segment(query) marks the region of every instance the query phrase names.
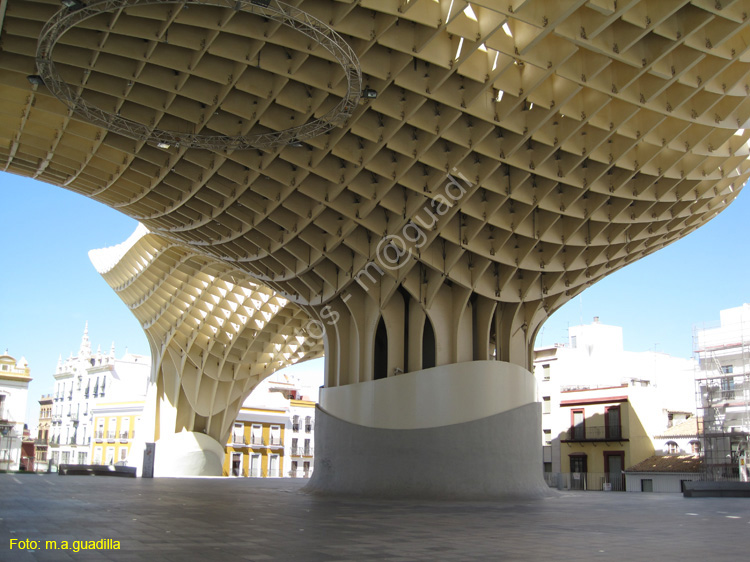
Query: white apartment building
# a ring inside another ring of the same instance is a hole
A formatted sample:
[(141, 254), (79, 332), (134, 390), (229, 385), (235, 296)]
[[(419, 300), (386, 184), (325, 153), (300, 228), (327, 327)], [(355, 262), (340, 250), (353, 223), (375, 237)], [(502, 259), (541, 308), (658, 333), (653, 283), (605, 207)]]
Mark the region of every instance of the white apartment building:
[(534, 367), (542, 409), (543, 459), (545, 473), (559, 473), (567, 459), (562, 459), (560, 443), (573, 425), (572, 419), (565, 418), (561, 404), (564, 392), (620, 386), (624, 384), (630, 387), (649, 387), (648, 395), (653, 395), (652, 407), (639, 414), (649, 419), (642, 420), (651, 436), (658, 434), (675, 423), (695, 413), (695, 400), (693, 384), (694, 362), (690, 359), (677, 358), (658, 352), (632, 352), (623, 350), (623, 328), (600, 323), (596, 316), (592, 324), (570, 327), (568, 342), (535, 349)]
[(750, 357), (750, 303), (741, 306), (720, 311), (720, 325), (716, 327), (704, 327), (696, 331), (694, 348), (698, 358), (696, 373), (696, 389), (699, 414), (698, 432), (704, 443), (704, 469), (708, 476), (715, 479), (737, 478), (743, 481), (750, 481), (750, 470), (748, 466), (750, 459)]
[(67, 360), (60, 359), (54, 376), (55, 386), (53, 394), (52, 425), (50, 434), (49, 457), (51, 465), (66, 464), (90, 464), (95, 460), (91, 458), (91, 444), (96, 432), (94, 425), (94, 412), (107, 403), (131, 400), (144, 400), (150, 375), (150, 357), (128, 353), (119, 359), (115, 358), (114, 342), (108, 354), (103, 354), (100, 348), (94, 353), (91, 348), (86, 325), (78, 355), (71, 354)]
[(30, 376), (30, 369), (27, 362), (23, 357), (18, 361), (6, 351), (0, 357), (0, 470), (18, 470), (20, 465), (21, 451), (27, 404), (29, 382), (32, 380)]

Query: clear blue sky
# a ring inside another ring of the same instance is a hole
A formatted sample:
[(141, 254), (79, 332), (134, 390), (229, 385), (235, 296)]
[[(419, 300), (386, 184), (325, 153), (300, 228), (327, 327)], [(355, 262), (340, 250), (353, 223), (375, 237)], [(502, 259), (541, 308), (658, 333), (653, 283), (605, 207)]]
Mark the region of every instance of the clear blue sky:
[[(114, 340), (118, 358), (128, 349), (134, 353), (149, 354), (149, 347), (137, 321), (95, 270), (88, 258), (88, 250), (119, 244), (137, 227), (135, 221), (101, 204), (67, 190), (8, 174), (0, 174), (0, 194), (3, 203), (2, 232), (3, 271), (0, 280), (0, 347), (16, 358), (27, 357), (33, 377), (29, 395), (29, 420), (36, 426), (38, 396), (52, 391), (54, 371), (59, 357), (78, 351), (86, 320), (92, 345), (107, 351)], [(750, 245), (750, 194), (744, 193), (724, 213), (691, 235), (609, 276), (560, 309), (545, 325), (536, 345), (567, 341), (567, 327), (589, 322), (597, 315), (602, 323), (623, 326), (626, 349), (634, 351), (656, 350), (683, 357), (690, 356), (693, 325), (718, 321), (719, 310), (750, 302), (750, 264), (746, 253)], [(319, 360), (313, 368), (321, 369)]]

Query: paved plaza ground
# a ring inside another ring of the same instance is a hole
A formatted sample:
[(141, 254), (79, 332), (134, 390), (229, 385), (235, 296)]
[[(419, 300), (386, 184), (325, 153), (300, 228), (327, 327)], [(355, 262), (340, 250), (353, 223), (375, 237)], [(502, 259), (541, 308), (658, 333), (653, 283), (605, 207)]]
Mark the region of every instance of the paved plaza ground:
[[(310, 496), (300, 491), (302, 480), (214, 479), (140, 479), (76, 476), (0, 474), (0, 561), (40, 560), (257, 561), (492, 560), (746, 560), (750, 551), (750, 499), (732, 498), (687, 499), (675, 494), (565, 492), (544, 500), (493, 502), (388, 501)], [(121, 550), (71, 550), (78, 542), (102, 539), (119, 540)], [(37, 551), (10, 550), (11, 539), (40, 541)], [(59, 550), (48, 549), (45, 541), (56, 541)], [(62, 550), (63, 541), (68, 541), (69, 550)]]

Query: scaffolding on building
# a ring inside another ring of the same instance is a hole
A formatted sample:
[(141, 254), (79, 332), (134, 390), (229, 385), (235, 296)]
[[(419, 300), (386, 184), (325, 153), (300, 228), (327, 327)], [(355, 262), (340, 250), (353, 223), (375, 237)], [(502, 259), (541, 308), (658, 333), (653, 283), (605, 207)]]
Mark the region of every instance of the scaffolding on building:
[(750, 438), (750, 316), (740, 316), (739, 322), (723, 323), (718, 328), (694, 327), (695, 380), (698, 434), (702, 444), (704, 478), (711, 481), (732, 480), (749, 481), (750, 477), (748, 469)]

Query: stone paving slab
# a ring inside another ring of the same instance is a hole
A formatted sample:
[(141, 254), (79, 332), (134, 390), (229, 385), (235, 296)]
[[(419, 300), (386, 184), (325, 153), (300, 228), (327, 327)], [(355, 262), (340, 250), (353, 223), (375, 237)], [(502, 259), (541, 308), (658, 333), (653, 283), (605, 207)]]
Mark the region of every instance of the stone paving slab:
[[(397, 561), (433, 560), (448, 561), (485, 560), (519, 561), (561, 559), (583, 561), (666, 559), (728, 561), (745, 560), (750, 546), (750, 500), (743, 498), (684, 498), (678, 494), (567, 492), (546, 499), (475, 502), (364, 499), (311, 496), (300, 491), (304, 480), (212, 479), (119, 479), (84, 476), (30, 475), (21, 477), (0, 473), (0, 561), (207, 561), (218, 560), (304, 562), (330, 561), (341, 562), (370, 560)], [(49, 550), (45, 541), (69, 542), (108, 539), (119, 540), (121, 550)], [(37, 551), (10, 549), (10, 539), (40, 541)]]

